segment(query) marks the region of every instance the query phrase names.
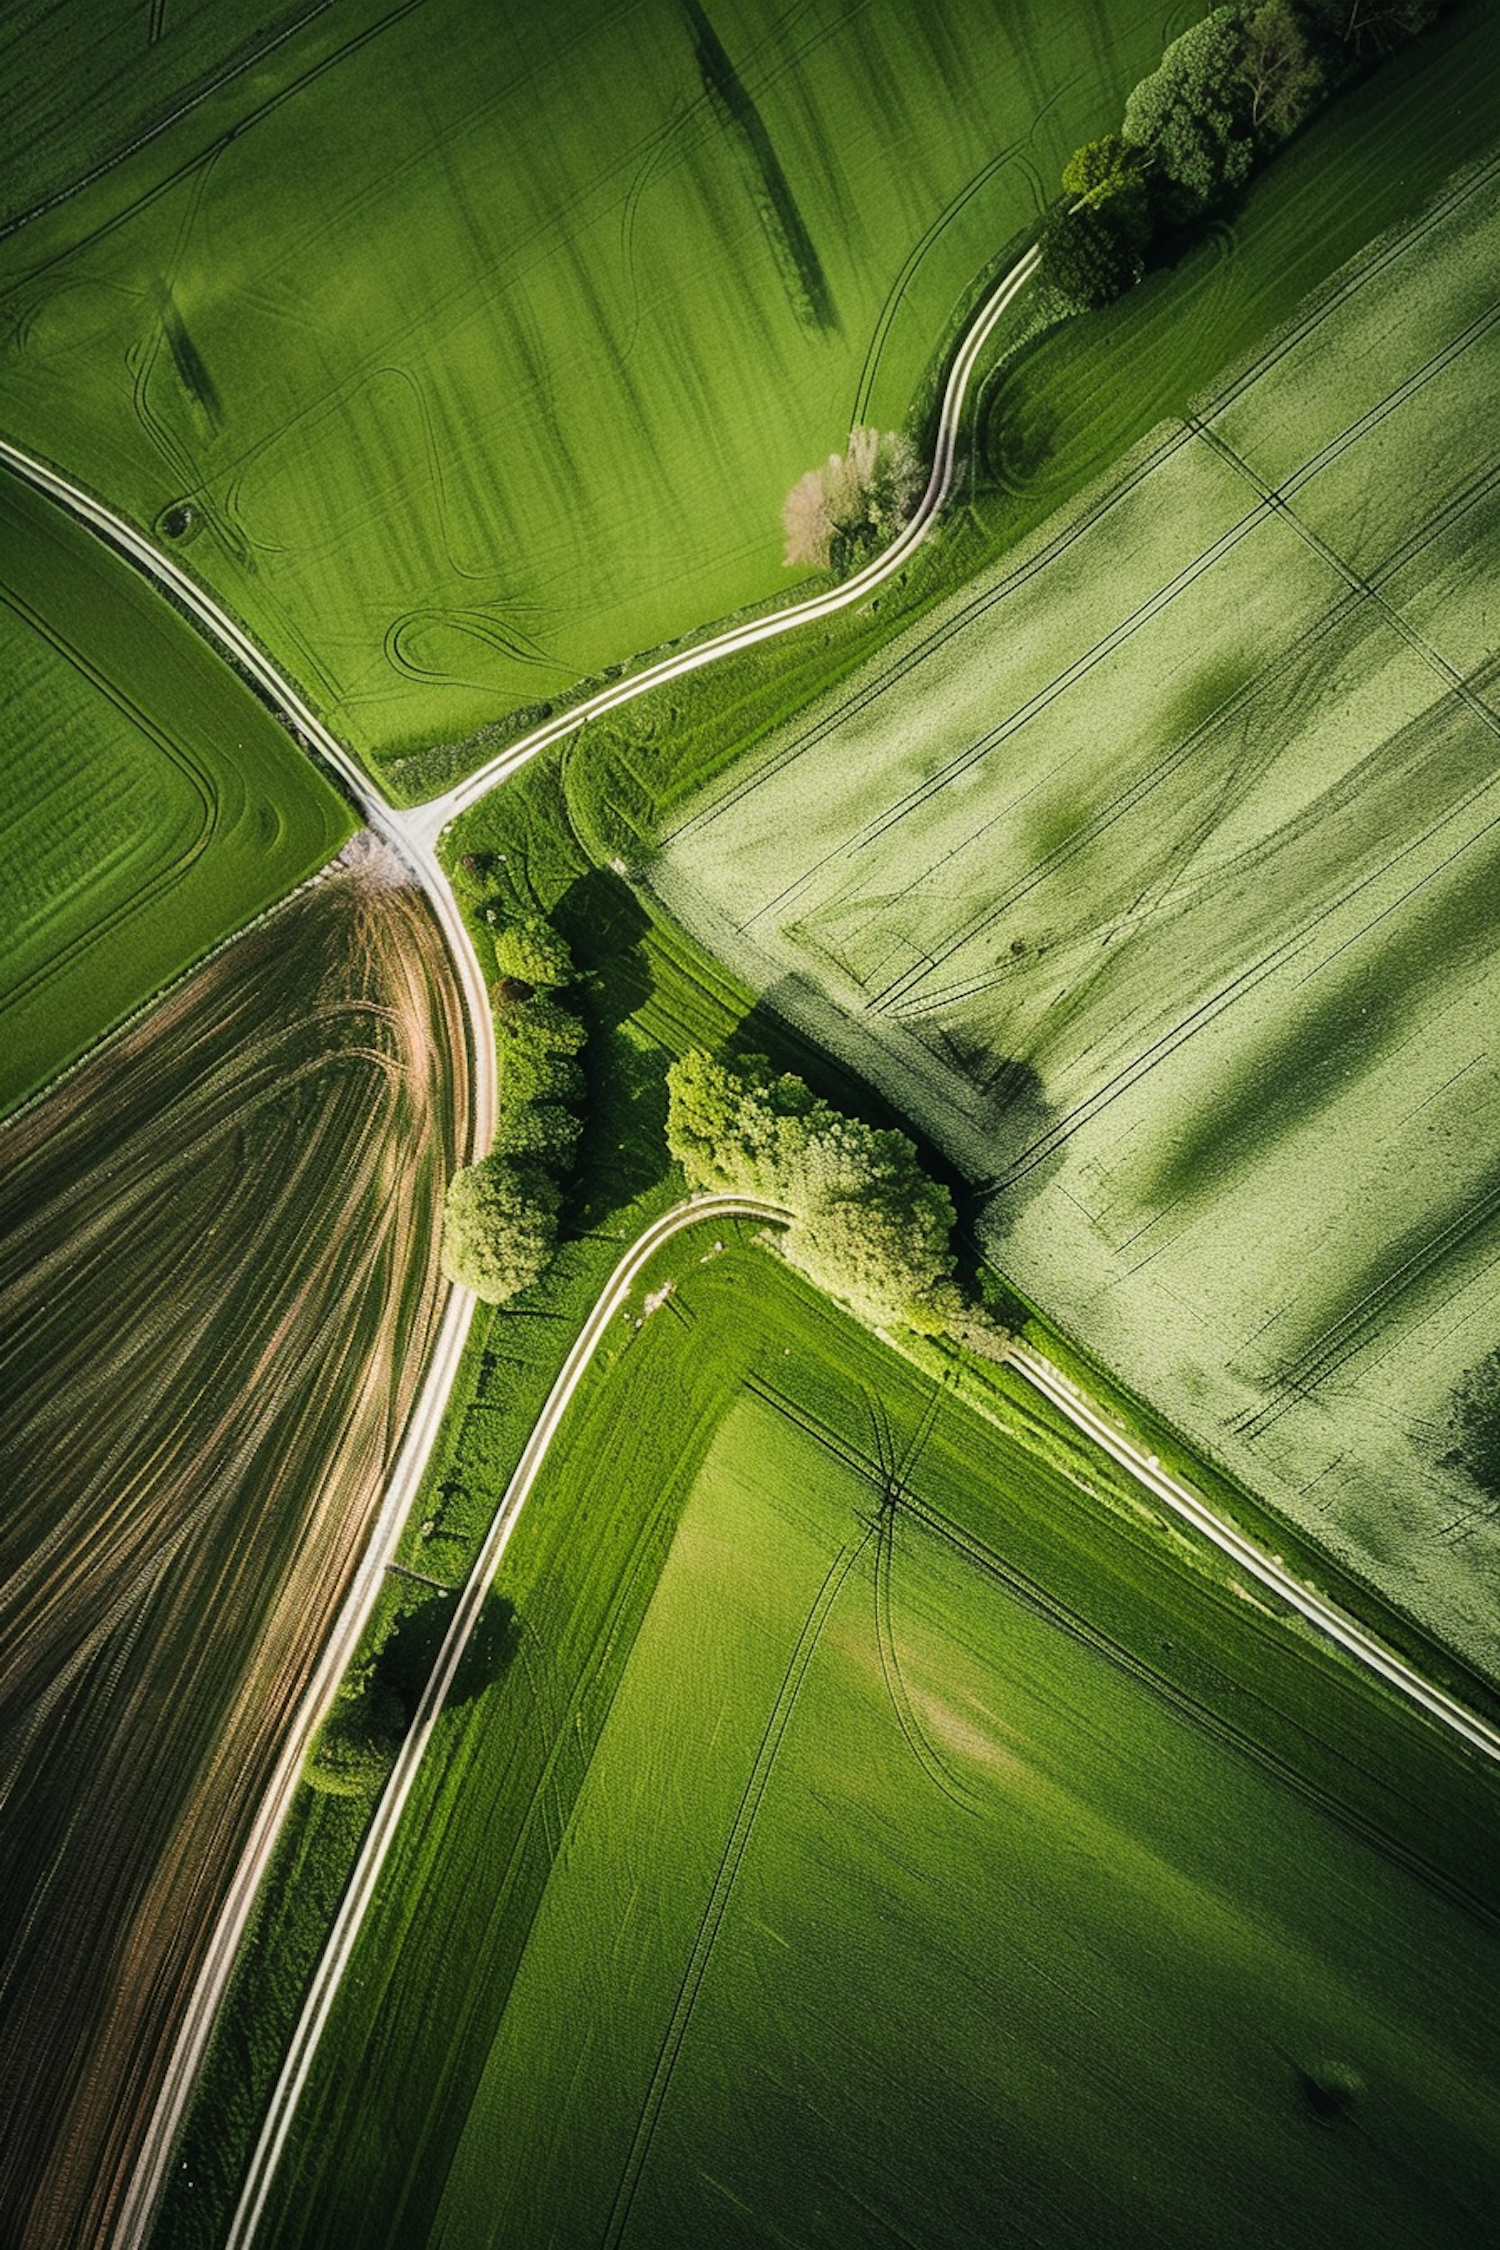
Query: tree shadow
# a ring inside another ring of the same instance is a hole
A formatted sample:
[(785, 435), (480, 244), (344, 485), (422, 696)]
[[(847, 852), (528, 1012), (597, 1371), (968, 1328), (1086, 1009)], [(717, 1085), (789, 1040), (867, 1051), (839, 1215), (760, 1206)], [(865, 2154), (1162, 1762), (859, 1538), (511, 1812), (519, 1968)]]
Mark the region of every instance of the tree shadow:
[[(396, 1696), (409, 1722), (430, 1679), (452, 1619), (456, 1594), (434, 1592), (405, 1611), (377, 1656), (371, 1684)], [(444, 1705), (450, 1708), (469, 1703), (500, 1678), (514, 1655), (519, 1636), (514, 1605), (492, 1589), (487, 1595)]]
[(582, 982), (572, 997), (591, 1032), (619, 1025), (636, 1012), (650, 996), (653, 982), (643, 942), (651, 921), (627, 882), (607, 868), (593, 868), (570, 883), (550, 911), (550, 919), (568, 944)]

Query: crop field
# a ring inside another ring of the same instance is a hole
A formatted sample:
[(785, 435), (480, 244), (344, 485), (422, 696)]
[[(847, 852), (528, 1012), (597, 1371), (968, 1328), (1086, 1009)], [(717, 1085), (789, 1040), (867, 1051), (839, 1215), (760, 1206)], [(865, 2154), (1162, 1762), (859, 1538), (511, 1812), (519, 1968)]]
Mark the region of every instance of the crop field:
[(1478, 1489), (1442, 1461), (1444, 1417), (1455, 1380), (1497, 1343), (1491, 1278), (1500, 1240), (1493, 1142), (1496, 854), (1495, 449), (1487, 408), (1500, 358), (1493, 158), (1345, 274), (1276, 339), (992, 577), (928, 622), (689, 814), (667, 849), (658, 884), (700, 940), (874, 1079), (984, 1185), (987, 1248), (1044, 1310), (1244, 1481), (1493, 1675), (1500, 1650), (1489, 1586), (1500, 1553)]
[(61, 2250), (104, 2242), (224, 1891), (371, 1522), (425, 1361), (440, 1301), (435, 1214), (467, 1108), (461, 1019), (444, 946), (425, 905), (366, 834), (327, 872), (218, 953), (0, 1133), (0, 1353), (7, 1403), (0, 1445), (0, 1896), (0, 2238)]
[(4, 668), (7, 814), (0, 856), (0, 1112), (9, 1109), (195, 959), (328, 860), (354, 827), (351, 813), (259, 702), (190, 627), (138, 576), (51, 502), (0, 470), (0, 668)]
[(210, 100), (220, 83), (253, 67), (296, 25), (322, 15), (331, 0), (238, 0), (232, 12), (205, 0), (94, 0), (86, 10), (57, 5), (55, 0), (9, 0), (0, 20), (0, 81), (7, 86), (5, 162), (0, 167), (0, 228), (17, 225), (26, 213), (71, 190), (181, 110)]
[[(1464, 2237), (1494, 2192), (1500, 2060), (1490, 2002), (1497, 1956), (1493, 1778), (1167, 1525), (1011, 1375), (994, 1370), (934, 1381), (845, 1320), (773, 1260), (702, 1231), (682, 1239), (593, 1371), (500, 1570), (493, 1640), (443, 1721), (332, 2018), (267, 2215), (265, 2241), (293, 2245), (888, 2241), (1202, 2242), (1209, 2209), (1217, 2242), (1447, 2243)], [(212, 2241), (179, 2191), (161, 2242)]]
[(280, 45), (264, 64), (0, 247), (0, 341), (9, 431), (169, 538), (366, 755), (448, 741), (781, 585), (780, 502), (798, 475), (844, 441), (852, 416), (900, 421), (961, 296), (1048, 200), (1069, 149), (1116, 118), (1121, 95), (1156, 59), (1164, 33), (1198, 11), (1139, 0), (1029, 0), (1000, 14), (966, 0), (796, 0), (647, 0), (605, 11), (579, 0), (496, 16), (457, 0), (383, 8), (361, 1)]

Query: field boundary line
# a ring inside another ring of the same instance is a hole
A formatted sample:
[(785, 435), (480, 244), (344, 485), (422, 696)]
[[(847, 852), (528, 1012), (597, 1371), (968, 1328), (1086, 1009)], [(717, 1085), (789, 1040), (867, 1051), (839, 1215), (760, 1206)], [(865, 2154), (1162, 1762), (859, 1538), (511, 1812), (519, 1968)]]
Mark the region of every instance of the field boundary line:
[(1316, 1628), (1425, 1713), (1490, 1760), (1500, 1765), (1500, 1731), (1422, 1675), (1337, 1605), (1297, 1579), (1282, 1561), (1264, 1550), (1166, 1469), (1088, 1398), (1049, 1358), (1018, 1339), (1005, 1354), (1009, 1363), (1081, 1431), (1137, 1479), (1142, 1486)]
[(291, 2124), (341, 1982), (445, 1700), (476, 1627), (504, 1552), (576, 1389), (643, 1267), (667, 1241), (688, 1227), (716, 1218), (785, 1223), (790, 1214), (778, 1206), (750, 1196), (726, 1194), (692, 1197), (663, 1213), (625, 1252), (594, 1305), (550, 1391), (473, 1564), (400, 1752), (383, 1790), (311, 1984), (261, 2126), (226, 2241), (226, 2250), (247, 2250), (254, 2241)]

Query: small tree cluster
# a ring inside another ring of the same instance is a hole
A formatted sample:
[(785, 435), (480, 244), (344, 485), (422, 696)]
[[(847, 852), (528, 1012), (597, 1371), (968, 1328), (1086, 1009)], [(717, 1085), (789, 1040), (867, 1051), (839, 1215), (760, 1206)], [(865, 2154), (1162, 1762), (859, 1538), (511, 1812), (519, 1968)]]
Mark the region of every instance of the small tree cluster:
[(811, 567), (845, 572), (889, 542), (906, 521), (923, 482), (922, 466), (913, 444), (904, 434), (857, 424), (851, 431), (846, 454), (831, 454), (822, 467), (808, 471), (793, 487), (783, 506), (786, 567)]
[(444, 1214), (443, 1266), (449, 1277), (493, 1304), (508, 1301), (541, 1278), (555, 1250), (560, 1179), (572, 1164), (581, 1127), (571, 1107), (584, 1091), (578, 1057), (586, 1042), (585, 1026), (559, 994), (575, 973), (565, 940), (542, 916), (503, 918), (495, 908), (486, 913), (496, 973), (491, 987), (499, 1081), (499, 1114), (491, 1152), (477, 1164), (457, 1171), (448, 1185)]
[(788, 1259), (866, 1320), (935, 1332), (946, 1328), (961, 1310), (949, 1240), (954, 1214), (950, 1195), (923, 1172), (911, 1141), (898, 1132), (878, 1130), (831, 1109), (792, 1074), (774, 1075), (761, 1057), (732, 1066), (692, 1050), (669, 1070), (668, 1144), (694, 1187), (752, 1194), (784, 1206), (792, 1216), (782, 1244)]
[(1070, 310), (1100, 306), (1121, 294), (1140, 277), (1154, 230), (1206, 218), (1240, 192), (1258, 164), (1296, 130), (1330, 89), (1357, 68), (1425, 29), (1440, 11), (1441, 0), (1241, 0), (1214, 9), (1167, 47), (1158, 68), (1133, 89), (1126, 104), (1122, 131), (1078, 149), (1061, 174), (1066, 204), (1049, 215), (1041, 237), (1042, 277)]

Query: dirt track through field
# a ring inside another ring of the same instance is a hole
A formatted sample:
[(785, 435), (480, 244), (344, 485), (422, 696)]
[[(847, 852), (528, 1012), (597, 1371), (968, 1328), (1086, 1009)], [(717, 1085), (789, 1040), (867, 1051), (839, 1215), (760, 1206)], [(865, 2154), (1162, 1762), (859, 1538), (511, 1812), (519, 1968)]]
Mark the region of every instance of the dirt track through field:
[(379, 1505), (444, 1301), (436, 1265), (438, 1191), (466, 1132), (463, 1015), (435, 921), (390, 854), (365, 835), (336, 866), (218, 954), (0, 1134), (0, 1356), (6, 1403), (0, 1445), (0, 1889), (9, 1909), (0, 1942), (0, 2239), (77, 2250), (108, 2235), (224, 1893)]

